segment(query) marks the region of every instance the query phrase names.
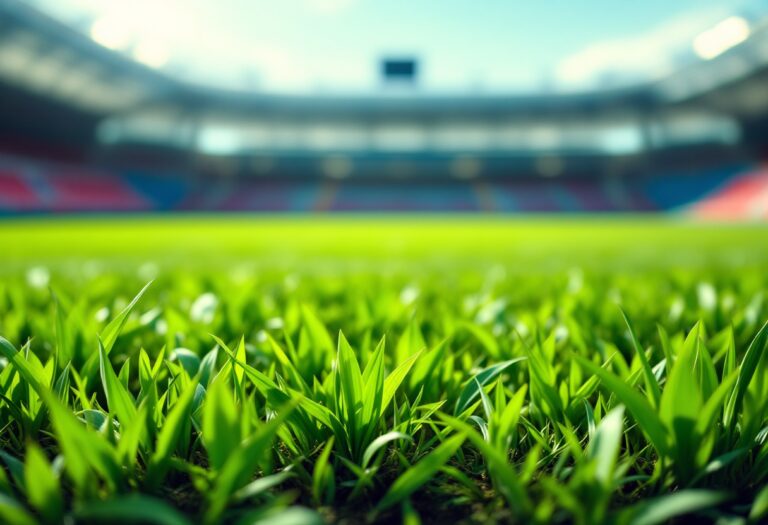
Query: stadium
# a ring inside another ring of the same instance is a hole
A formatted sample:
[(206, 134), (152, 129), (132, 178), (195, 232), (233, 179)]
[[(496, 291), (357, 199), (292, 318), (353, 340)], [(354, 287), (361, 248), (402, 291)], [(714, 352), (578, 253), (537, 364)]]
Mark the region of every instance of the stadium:
[[(276, 212), (348, 211), (615, 212), (684, 211), (717, 217), (766, 218), (764, 159), (766, 155), (768, 36), (764, 21), (756, 20), (747, 40), (707, 60), (691, 63), (660, 79), (627, 86), (617, 82), (585, 91), (542, 90), (531, 94), (432, 92), (418, 88), (417, 70), (382, 78), (380, 90), (299, 94), (261, 93), (188, 83), (100, 45), (98, 41), (27, 6), (12, 2), (3, 4), (2, 72), (3, 212), (12, 213), (71, 211), (263, 211)], [(713, 45), (729, 45), (727, 26)], [(418, 68), (417, 59), (405, 57), (402, 65)]]
[(768, 4), (763, 0), (647, 2), (620, 12), (603, 0), (552, 8), (493, 1), (379, 5), (365, 0), (290, 0), (283, 3), (73, 0), (0, 0), (0, 422), (0, 523), (419, 523), (756, 524), (768, 521), (768, 81)]

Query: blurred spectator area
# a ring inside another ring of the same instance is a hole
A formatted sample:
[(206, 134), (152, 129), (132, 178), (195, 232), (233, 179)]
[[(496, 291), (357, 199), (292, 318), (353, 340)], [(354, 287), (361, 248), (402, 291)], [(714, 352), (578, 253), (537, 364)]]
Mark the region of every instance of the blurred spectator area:
[(422, 182), (372, 179), (289, 179), (229, 177), (212, 183), (210, 177), (190, 177), (182, 173), (95, 169), (80, 165), (0, 156), (0, 209), (3, 213), (137, 211), (227, 211), (294, 212), (330, 211), (345, 212), (410, 211), (469, 212), (474, 211), (513, 213), (542, 212), (582, 212), (593, 213), (622, 211), (643, 212), (678, 210), (713, 218), (768, 218), (768, 167), (755, 165), (732, 165), (702, 170), (666, 172), (630, 177), (578, 177), (543, 179), (539, 177), (454, 179), (450, 177)]

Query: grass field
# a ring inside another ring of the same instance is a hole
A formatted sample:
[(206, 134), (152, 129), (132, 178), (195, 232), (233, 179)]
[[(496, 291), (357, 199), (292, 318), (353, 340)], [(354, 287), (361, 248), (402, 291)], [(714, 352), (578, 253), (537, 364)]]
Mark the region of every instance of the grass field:
[(434, 217), (253, 218), (252, 216), (0, 221), (0, 523), (276, 523), (301, 525), (327, 522), (656, 524), (687, 523), (758, 524), (768, 519), (768, 227), (702, 224), (656, 219), (526, 219)]

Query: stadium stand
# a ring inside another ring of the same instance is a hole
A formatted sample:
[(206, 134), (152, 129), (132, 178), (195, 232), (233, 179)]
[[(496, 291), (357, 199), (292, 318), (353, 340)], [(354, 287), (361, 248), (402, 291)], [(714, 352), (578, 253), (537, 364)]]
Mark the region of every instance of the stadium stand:
[(34, 189), (28, 185), (26, 181), (17, 173), (11, 170), (6, 170), (0, 169), (0, 206), (7, 211), (23, 211), (41, 209), (43, 205)]
[(745, 165), (727, 166), (702, 173), (698, 170), (659, 173), (651, 177), (626, 178), (541, 179), (534, 177), (512, 180), (476, 179), (469, 182), (447, 178), (439, 183), (430, 182), (358, 180), (352, 179), (327, 181), (232, 178), (213, 182), (207, 177), (190, 178), (183, 173), (148, 171), (115, 170), (5, 156), (0, 158), (0, 208), (4, 213), (173, 211), (336, 212), (426, 211), (455, 212), (483, 211), (509, 213), (594, 213), (623, 211), (640, 212), (687, 210), (701, 218), (723, 218), (734, 214), (740, 218), (765, 218), (768, 207), (768, 169)]
[(743, 220), (768, 219), (768, 166), (764, 165), (741, 175), (731, 178), (717, 189), (691, 205), (691, 212), (696, 216), (707, 219), (726, 220)]
[(449, 212), (476, 211), (480, 209), (480, 205), (471, 185), (464, 183), (423, 184), (361, 183), (356, 184), (350, 181), (349, 183), (339, 183), (335, 191), (328, 209), (332, 211), (364, 211), (368, 210), (389, 211), (445, 211)]

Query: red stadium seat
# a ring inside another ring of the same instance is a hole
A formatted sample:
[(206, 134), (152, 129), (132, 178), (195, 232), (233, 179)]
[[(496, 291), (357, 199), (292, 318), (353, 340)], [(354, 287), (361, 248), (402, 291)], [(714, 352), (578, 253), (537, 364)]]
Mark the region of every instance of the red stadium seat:
[(117, 211), (146, 210), (151, 208), (151, 204), (132, 189), (120, 178), (107, 173), (58, 171), (46, 178), (52, 191), (52, 208), (57, 211)]
[(692, 207), (693, 214), (706, 219), (725, 220), (754, 219), (768, 219), (768, 166), (759, 170), (737, 177), (730, 181), (723, 187), (711, 195), (703, 199)]
[(20, 174), (3, 168), (0, 172), (0, 208), (13, 211), (26, 211), (38, 209), (42, 207), (41, 200), (32, 187), (30, 187)]

